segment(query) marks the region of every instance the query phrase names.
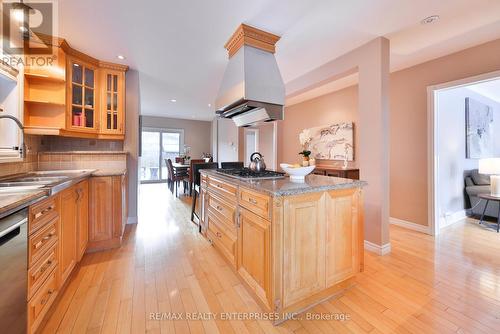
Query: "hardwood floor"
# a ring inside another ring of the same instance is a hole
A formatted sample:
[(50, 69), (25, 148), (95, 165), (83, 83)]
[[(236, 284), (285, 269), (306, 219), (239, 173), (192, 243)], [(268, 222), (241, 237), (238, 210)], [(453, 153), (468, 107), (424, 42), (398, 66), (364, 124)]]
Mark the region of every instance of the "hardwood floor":
[[(198, 234), (196, 226), (190, 222), (190, 198), (175, 199), (163, 184), (141, 185), (140, 222), (137, 226), (127, 226), (125, 243), (121, 249), (85, 255), (80, 266), (72, 276), (65, 292), (54, 307), (54, 311), (42, 333), (318, 333), (500, 333), (500, 235), (479, 225), (474, 221), (464, 221), (451, 226), (438, 238), (391, 226), (392, 254), (382, 257), (366, 252), (365, 272), (359, 275), (355, 286), (346, 292), (315, 307), (310, 312), (311, 316), (347, 315), (348, 320), (309, 320), (305, 318), (288, 321), (276, 328), (269, 321), (260, 319), (224, 320), (220, 316), (229, 312), (241, 314), (261, 311), (241, 282), (212, 247)], [(217, 315), (204, 321), (184, 318), (178, 320), (154, 319), (149, 314), (157, 312), (166, 314), (170, 312), (203, 316)]]

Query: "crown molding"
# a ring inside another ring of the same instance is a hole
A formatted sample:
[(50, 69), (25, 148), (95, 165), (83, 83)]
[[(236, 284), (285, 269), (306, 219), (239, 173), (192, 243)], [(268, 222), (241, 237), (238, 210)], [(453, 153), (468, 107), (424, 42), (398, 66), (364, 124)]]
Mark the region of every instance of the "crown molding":
[(236, 30), (224, 46), (227, 50), (230, 59), (243, 45), (248, 45), (271, 53), (275, 53), (275, 45), (281, 37), (245, 24), (241, 24)]

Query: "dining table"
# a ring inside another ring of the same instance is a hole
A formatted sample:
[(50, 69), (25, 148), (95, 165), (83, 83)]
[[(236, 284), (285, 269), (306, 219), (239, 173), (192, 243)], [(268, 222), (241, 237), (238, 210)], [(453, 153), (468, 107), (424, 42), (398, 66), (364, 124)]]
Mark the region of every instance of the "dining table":
[(172, 166), (175, 172), (185, 171), (189, 171), (188, 170), (190, 166), (189, 164), (184, 164), (172, 162)]

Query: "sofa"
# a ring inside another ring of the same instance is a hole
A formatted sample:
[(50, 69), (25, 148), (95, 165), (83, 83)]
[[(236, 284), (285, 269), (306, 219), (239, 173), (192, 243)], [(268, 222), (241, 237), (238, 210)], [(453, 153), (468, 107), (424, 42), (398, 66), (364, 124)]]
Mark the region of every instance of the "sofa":
[[(477, 196), (480, 194), (490, 194), (490, 177), (487, 175), (479, 174), (477, 169), (464, 171), (465, 189), (465, 197), (466, 207), (468, 210), (470, 216), (480, 217), (483, 213), (486, 204), (486, 200), (482, 200)], [(491, 217), (498, 218), (499, 210), (499, 202), (489, 202), (485, 215)]]

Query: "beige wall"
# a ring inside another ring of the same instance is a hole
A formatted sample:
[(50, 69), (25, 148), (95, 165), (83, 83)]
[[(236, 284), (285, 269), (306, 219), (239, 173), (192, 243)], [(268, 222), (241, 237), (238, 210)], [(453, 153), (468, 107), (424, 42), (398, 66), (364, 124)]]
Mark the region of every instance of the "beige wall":
[(303, 129), (308, 128), (327, 125), (342, 122), (354, 122), (355, 128), (355, 141), (354, 167), (359, 153), (358, 140), (358, 132), (356, 127), (358, 119), (358, 86), (352, 86), (323, 96), (290, 106), (285, 108), (285, 119), (279, 123), (280, 130), (279, 132), (278, 163), (291, 163), (298, 162), (302, 159), (298, 154), (302, 149), (298, 139), (298, 135)]
[(427, 213), (428, 209), (427, 174), (427, 87), (433, 85), (490, 72), (500, 70), (500, 40), (491, 42), (421, 64), (407, 69), (392, 73), (390, 77), (391, 92), (390, 97), (390, 107), (391, 139), (390, 150), (391, 186), (390, 191), (391, 216), (411, 222), (423, 225), (428, 225)]
[(191, 147), (191, 156), (193, 159), (197, 159), (201, 158), (203, 152), (212, 152), (211, 141), (211, 133), (212, 123), (208, 121), (189, 120), (151, 116), (143, 116), (142, 126), (145, 127), (164, 128), (175, 129), (184, 129), (184, 144)]
[[(500, 40), (494, 41), (393, 73), (390, 76), (390, 216), (396, 218), (423, 225), (427, 225), (428, 196), (427, 191), (427, 87), (433, 85), (490, 72), (500, 70)], [(339, 120), (352, 120), (357, 123), (357, 85), (285, 108), (285, 120), (279, 123), (279, 162), (290, 162), (295, 160), (299, 149), (298, 134), (303, 128), (326, 124)], [(356, 157), (359, 148), (356, 144)]]

